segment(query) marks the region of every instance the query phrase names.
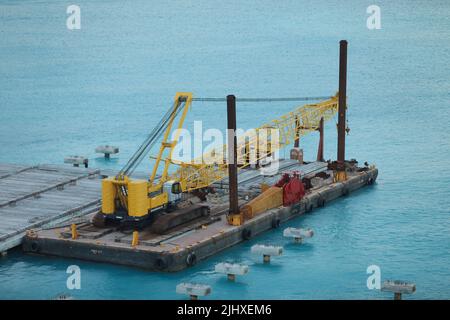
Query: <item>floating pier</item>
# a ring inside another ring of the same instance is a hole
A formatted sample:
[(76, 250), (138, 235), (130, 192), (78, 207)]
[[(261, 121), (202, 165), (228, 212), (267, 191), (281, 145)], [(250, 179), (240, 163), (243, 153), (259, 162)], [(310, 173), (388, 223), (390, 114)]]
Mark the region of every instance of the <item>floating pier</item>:
[[(324, 175), (328, 170), (326, 162), (314, 162), (302, 164), (293, 160), (280, 160), (280, 172), (272, 177), (263, 177), (257, 169), (242, 169), (238, 175), (239, 186), (238, 201), (240, 206), (260, 193), (263, 180), (269, 183), (279, 180), (285, 169), (302, 172), (302, 177), (310, 179), (323, 174), (324, 180), (320, 187), (311, 187), (299, 202), (289, 206), (282, 206), (260, 213), (240, 226), (234, 226), (227, 223), (226, 215), (229, 209), (227, 186), (226, 181), (217, 183), (216, 194), (209, 195), (206, 202), (210, 206), (211, 214), (180, 225), (161, 234), (153, 233), (150, 226), (139, 231), (139, 239), (133, 243), (133, 232), (120, 231), (117, 227), (109, 226), (98, 228), (89, 223), (95, 213), (85, 215), (82, 222), (77, 223), (76, 231), (78, 236), (73, 240), (70, 220), (66, 225), (42, 229), (26, 236), (22, 247), (25, 252), (132, 266), (156, 271), (171, 272), (178, 271), (193, 266), (198, 262), (241, 242), (248, 240), (267, 230), (279, 227), (283, 222), (306, 213), (313, 212), (315, 208), (326, 206), (329, 202), (342, 196), (347, 196), (357, 189), (373, 184), (377, 177), (379, 171), (374, 167), (357, 168), (355, 165), (347, 170), (347, 181), (335, 182)], [(91, 180), (98, 184), (100, 189), (100, 180)], [(95, 193), (98, 201), (101, 192)]]

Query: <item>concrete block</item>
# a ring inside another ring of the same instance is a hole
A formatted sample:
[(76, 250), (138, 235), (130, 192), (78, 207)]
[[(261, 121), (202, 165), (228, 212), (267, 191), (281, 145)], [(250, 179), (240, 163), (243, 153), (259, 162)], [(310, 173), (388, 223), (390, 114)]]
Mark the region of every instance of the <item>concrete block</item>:
[(77, 167), (80, 165), (84, 165), (87, 169), (88, 165), (88, 159), (82, 156), (71, 155), (64, 158), (64, 163), (73, 164), (73, 166)]
[(220, 263), (215, 266), (215, 272), (221, 273), (224, 274), (243, 275), (247, 274), (250, 268), (246, 265), (237, 264), (225, 263)]
[(176, 286), (176, 293), (189, 295), (192, 299), (197, 299), (197, 297), (202, 296), (206, 296), (210, 294), (211, 292), (211, 288), (209, 285), (193, 283), (181, 283)]
[(271, 256), (281, 256), (283, 252), (283, 248), (280, 246), (262, 245), (256, 244), (251, 247), (251, 252), (252, 254), (263, 255), (264, 259), (264, 262), (269, 262)]
[(387, 291), (395, 293), (408, 294), (410, 294), (416, 291), (416, 285), (413, 283), (408, 282), (399, 280), (386, 280), (382, 285), (381, 291)]
[(52, 299), (54, 300), (75, 300), (75, 298), (74, 297), (64, 293), (60, 293), (62, 294), (59, 294)]
[(312, 229), (308, 228), (309, 229), (297, 228), (286, 228), (283, 232), (283, 236), (288, 238), (292, 238), (299, 242), (301, 242), (302, 239), (309, 238), (313, 237), (314, 233)]
[(106, 145), (100, 145), (102, 146), (97, 146), (95, 150), (96, 153), (103, 153), (105, 157), (105, 158), (109, 159), (111, 154), (115, 154), (119, 153), (119, 148), (114, 146)]

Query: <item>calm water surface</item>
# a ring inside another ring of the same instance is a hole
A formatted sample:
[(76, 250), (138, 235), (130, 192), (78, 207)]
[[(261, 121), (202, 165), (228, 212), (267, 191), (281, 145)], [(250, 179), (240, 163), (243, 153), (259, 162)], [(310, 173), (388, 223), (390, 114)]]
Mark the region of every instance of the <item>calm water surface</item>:
[[(272, 231), (228, 250), (188, 270), (174, 274), (160, 274), (123, 267), (53, 258), (29, 256), (15, 251), (0, 260), (0, 298), (50, 299), (63, 291), (79, 299), (139, 299), (184, 298), (175, 294), (175, 285), (182, 281), (196, 281), (212, 285), (211, 299), (253, 298), (296, 299), (386, 299), (392, 295), (366, 289), (366, 268), (373, 263), (381, 267), (382, 279), (405, 279), (417, 283), (417, 292), (409, 298), (450, 298), (450, 175), (449, 76), (450, 54), (450, 1), (376, 1), (381, 8), (382, 30), (366, 29), (366, 9), (372, 1), (111, 1), (75, 1), (81, 8), (81, 30), (69, 31), (66, 27), (66, 1), (0, 1), (0, 162), (29, 164), (60, 163), (67, 154), (87, 155), (95, 167), (119, 169), (167, 109), (176, 91), (192, 91), (197, 97), (221, 97), (231, 93), (243, 97), (271, 97), (333, 95), (338, 89), (338, 40), (349, 40), (348, 115), (351, 131), (347, 141), (347, 157), (376, 164), (381, 172), (376, 185), (354, 193), (306, 216), (292, 221), (285, 226), (314, 228), (316, 236), (303, 246), (296, 246), (283, 239), (281, 230)], [(238, 105), (238, 127), (253, 127), (292, 109), (292, 103)], [(188, 129), (195, 120), (203, 120), (203, 128), (225, 127), (225, 105), (195, 103), (186, 121)], [(268, 266), (261, 265), (248, 253), (255, 242), (283, 245), (286, 253)], [(250, 273), (232, 284), (213, 272), (215, 264), (225, 260), (250, 264)], [(82, 289), (69, 292), (66, 287), (66, 267), (72, 264), (80, 265), (82, 272)], [(107, 162), (94, 153), (95, 146), (106, 143), (120, 146), (121, 152), (117, 159)], [(336, 153), (335, 121), (326, 125), (325, 158), (334, 158)], [(314, 134), (302, 140), (306, 158), (314, 159), (318, 137)], [(145, 160), (139, 170), (148, 171), (151, 165)]]

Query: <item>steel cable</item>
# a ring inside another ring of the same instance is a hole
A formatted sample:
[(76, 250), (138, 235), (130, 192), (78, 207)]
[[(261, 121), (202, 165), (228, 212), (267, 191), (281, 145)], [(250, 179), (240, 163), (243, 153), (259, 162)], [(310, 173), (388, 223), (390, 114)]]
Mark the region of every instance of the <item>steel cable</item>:
[[(236, 101), (239, 102), (286, 102), (305, 101), (322, 100), (326, 100), (332, 98), (329, 96), (316, 96), (314, 97), (292, 97), (262, 98), (242, 98), (236, 97)], [(226, 97), (222, 98), (212, 97), (199, 97), (195, 98), (195, 96), (192, 100), (192, 101), (199, 102), (223, 102), (227, 100)]]

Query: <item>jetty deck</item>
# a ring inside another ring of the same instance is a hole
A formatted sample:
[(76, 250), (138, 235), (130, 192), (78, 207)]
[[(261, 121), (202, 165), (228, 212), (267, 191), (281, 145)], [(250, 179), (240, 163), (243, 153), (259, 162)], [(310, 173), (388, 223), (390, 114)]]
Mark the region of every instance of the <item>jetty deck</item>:
[(28, 230), (32, 229), (50, 227), (55, 224), (80, 216), (85, 215), (98, 209), (100, 202), (100, 171), (95, 169), (76, 168), (67, 166), (45, 165), (28, 166), (0, 163), (0, 252), (4, 252), (21, 244), (23, 237)]

